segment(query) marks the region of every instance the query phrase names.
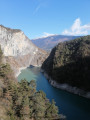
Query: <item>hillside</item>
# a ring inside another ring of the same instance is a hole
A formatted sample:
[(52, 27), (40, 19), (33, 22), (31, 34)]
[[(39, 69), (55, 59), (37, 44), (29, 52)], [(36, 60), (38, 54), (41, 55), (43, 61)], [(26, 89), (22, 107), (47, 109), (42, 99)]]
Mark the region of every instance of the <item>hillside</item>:
[(61, 43), (60, 43), (55, 47), (52, 50), (49, 57), (46, 59), (42, 66), (42, 68), (51, 78), (59, 84), (64, 84), (64, 83), (74, 87), (76, 87), (82, 90), (86, 91), (90, 91), (90, 36), (86, 36), (84, 37), (78, 38), (67, 42)]
[(52, 51), (50, 50), (58, 44), (58, 43), (70, 40), (81, 37), (79, 36), (72, 36), (58, 35), (55, 35), (51, 36), (45, 37), (34, 39), (32, 41), (33, 43), (40, 48), (41, 48), (47, 51)]
[(45, 93), (42, 91), (37, 91), (36, 88), (36, 84), (34, 80), (27, 82), (27, 80), (21, 80), (21, 82), (17, 82), (15, 77), (14, 76), (13, 72), (10, 67), (10, 65), (6, 63), (5, 65), (3, 62), (3, 57), (4, 57), (0, 48), (0, 120), (49, 120), (53, 118), (53, 120), (64, 120), (63, 117), (63, 115), (59, 115), (58, 112), (58, 108), (55, 104), (54, 100), (50, 103), (48, 99), (46, 97)]
[(4, 54), (5, 58), (7, 62), (10, 62), (11, 67), (14, 71), (15, 75), (18, 75), (20, 69), (23, 68), (28, 67), (30, 65), (37, 66), (41, 66), (41, 65), (46, 58), (47, 56), (47, 52), (46, 52), (43, 50), (34, 45), (26, 35), (25, 37), (25, 35), (21, 30), (8, 28), (1, 25), (0, 26), (0, 42), (1, 48)]

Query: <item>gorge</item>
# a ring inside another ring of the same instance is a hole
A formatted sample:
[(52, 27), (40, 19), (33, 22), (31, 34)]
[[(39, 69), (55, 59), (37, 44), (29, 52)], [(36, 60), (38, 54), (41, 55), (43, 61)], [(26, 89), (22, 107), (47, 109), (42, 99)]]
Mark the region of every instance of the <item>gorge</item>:
[[(3, 62), (6, 64), (8, 62), (14, 72), (15, 76), (18, 80), (20, 83), (21, 79), (22, 79), (26, 78), (29, 83), (32, 79), (36, 80), (37, 86), (37, 90), (43, 90), (46, 94), (46, 95), (50, 100), (55, 99), (56, 103), (56, 104), (59, 108), (59, 113), (62, 114), (62, 113), (66, 115), (67, 116), (67, 120), (72, 120), (80, 119), (85, 120), (85, 119), (89, 120), (90, 118), (89, 114), (90, 112), (90, 102), (88, 99), (81, 97), (82, 96), (89, 98), (90, 98), (89, 94), (86, 95), (90, 88), (89, 85), (89, 69), (90, 63), (89, 65), (90, 46), (89, 48), (90, 42), (90, 36), (80, 38), (73, 41), (66, 42), (58, 44), (56, 47), (54, 47), (49, 56), (47, 52), (39, 48), (30, 41), (24, 34), (21, 30), (13, 29), (8, 28), (1, 25), (0, 28), (0, 43), (2, 51), (4, 54), (3, 58)], [(63, 84), (60, 89), (67, 90), (63, 91), (59, 89), (56, 89), (60, 87), (59, 83)], [(81, 95), (81, 96), (79, 96), (66, 92), (67, 91)], [(75, 75), (73, 77), (74, 72), (78, 77), (77, 78), (80, 78), (80, 80), (76, 79)], [(45, 76), (41, 73), (40, 68), (41, 67), (42, 69)], [(86, 78), (86, 81), (83, 80), (81, 76), (82, 74), (83, 78), (87, 77)], [(68, 71), (71, 73), (73, 70), (73, 73), (69, 75)], [(51, 86), (48, 82), (48, 79), (51, 84)], [(79, 72), (81, 74), (80, 76), (78, 76)], [(81, 59), (81, 57), (85, 58), (86, 59)], [(62, 77), (61, 81), (58, 80)], [(84, 74), (81, 73), (86, 73), (84, 77)], [(79, 70), (77, 69), (78, 67), (79, 65)], [(68, 87), (66, 83), (70, 84), (68, 85)], [(82, 62), (77, 62), (77, 61), (81, 61)], [(24, 91), (21, 93), (24, 94)], [(64, 117), (63, 120), (66, 116), (62, 116)], [(67, 78), (63, 78), (63, 76), (65, 77)], [(68, 90), (66, 89), (64, 88), (68, 88)], [(83, 91), (81, 90), (83, 87)], [(39, 94), (41, 95), (41, 91)], [(74, 78), (74, 80), (71, 79)], [(82, 79), (83, 82), (81, 82)], [(81, 92), (79, 90), (80, 88)], [(70, 110), (67, 109), (71, 108), (70, 109)], [(84, 72), (83, 70), (84, 67)], [(58, 87), (56, 88), (53, 87)]]
[(59, 115), (58, 112), (58, 108), (55, 104), (54, 100), (53, 99), (51, 103), (47, 98), (46, 95), (42, 90), (36, 90), (36, 82), (33, 80), (32, 79), (29, 83), (26, 79), (24, 79), (19, 82), (16, 77), (17, 74), (22, 67), (28, 67), (29, 65), (40, 66), (41, 66), (41, 64), (47, 55), (47, 53), (34, 45), (30, 41), (20, 30), (13, 30), (9, 28), (3, 27), (5, 26), (0, 26), (0, 44), (1, 42), (0, 51), (0, 119), (3, 120), (39, 120), (44, 119), (42, 120), (57, 119), (65, 120), (64, 119), (63, 115)]

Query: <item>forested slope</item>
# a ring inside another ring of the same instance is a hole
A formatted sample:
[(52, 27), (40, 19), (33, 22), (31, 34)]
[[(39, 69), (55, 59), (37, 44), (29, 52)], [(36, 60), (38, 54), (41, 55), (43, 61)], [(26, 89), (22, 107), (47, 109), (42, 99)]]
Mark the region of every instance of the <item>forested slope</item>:
[(66, 83), (72, 86), (73, 86), (77, 87), (86, 91), (90, 91), (90, 37), (89, 35), (84, 37), (83, 37), (72, 40), (67, 42), (61, 43), (60, 43), (55, 47), (52, 50), (50, 55), (45, 61), (42, 66), (42, 69), (54, 80), (59, 83)]
[(58, 113), (58, 109), (56, 105), (55, 107), (55, 103), (53, 99), (51, 103), (50, 103), (48, 99), (46, 97), (45, 93), (42, 91), (37, 91), (36, 88), (36, 84), (34, 80), (27, 82), (27, 80), (22, 80), (22, 81), (18, 83), (14, 77), (13, 71), (11, 69), (9, 64), (4, 64), (3, 61), (3, 55), (1, 49), (0, 50), (0, 119), (3, 120), (38, 120), (51, 120), (53, 118), (54, 120), (59, 119), (60, 119), (60, 115)]

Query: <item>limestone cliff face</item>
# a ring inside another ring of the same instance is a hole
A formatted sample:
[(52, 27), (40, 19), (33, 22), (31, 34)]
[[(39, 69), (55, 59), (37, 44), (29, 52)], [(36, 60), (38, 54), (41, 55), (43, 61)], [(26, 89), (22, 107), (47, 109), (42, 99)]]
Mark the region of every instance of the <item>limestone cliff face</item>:
[(29, 65), (40, 66), (41, 66), (42, 62), (46, 59), (47, 55), (47, 53), (43, 50), (42, 50), (34, 45), (29, 39), (30, 38), (26, 37), (24, 33), (20, 30), (7, 28), (1, 25), (0, 26), (0, 42), (1, 48), (4, 54), (5, 58), (6, 61), (10, 62), (11, 66), (15, 72), (15, 74), (17, 74), (20, 68), (24, 67), (28, 67)]

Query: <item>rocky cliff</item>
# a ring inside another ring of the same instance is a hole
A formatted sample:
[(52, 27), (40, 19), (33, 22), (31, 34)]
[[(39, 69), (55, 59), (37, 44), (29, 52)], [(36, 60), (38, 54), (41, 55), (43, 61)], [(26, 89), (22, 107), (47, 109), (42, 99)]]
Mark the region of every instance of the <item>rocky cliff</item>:
[(5, 61), (9, 62), (11, 66), (15, 73), (15, 75), (18, 75), (20, 69), (24, 67), (28, 67), (30, 65), (37, 66), (41, 66), (42, 62), (46, 59), (47, 55), (47, 53), (43, 50), (34, 45), (26, 35), (25, 37), (25, 35), (22, 31), (17, 29), (13, 29), (7, 28), (1, 25), (0, 26), (0, 42), (1, 48), (3, 52), (5, 57)]

